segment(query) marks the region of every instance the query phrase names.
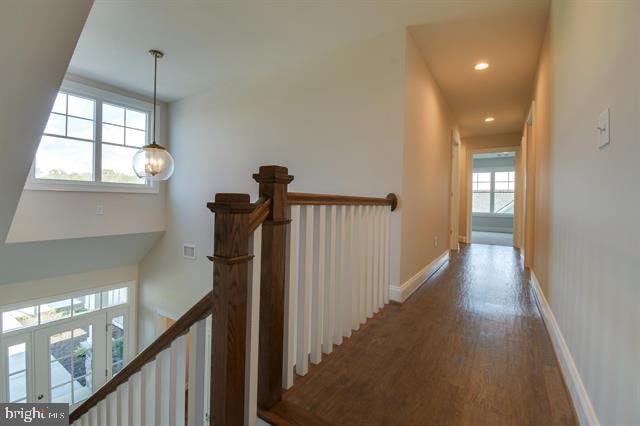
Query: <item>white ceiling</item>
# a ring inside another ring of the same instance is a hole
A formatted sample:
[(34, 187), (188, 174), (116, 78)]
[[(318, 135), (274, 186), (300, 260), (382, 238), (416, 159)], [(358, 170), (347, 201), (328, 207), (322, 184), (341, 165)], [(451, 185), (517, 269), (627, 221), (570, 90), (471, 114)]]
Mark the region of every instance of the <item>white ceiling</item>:
[[(329, 0), (315, 1), (281, 0), (274, 2), (246, 0), (227, 1), (151, 0), (130, 1), (98, 0), (94, 4), (71, 62), (69, 72), (147, 95), (151, 93), (152, 59), (147, 52), (151, 47), (163, 50), (166, 55), (159, 64), (159, 96), (161, 100), (172, 101), (198, 92), (253, 79), (385, 32), (409, 27), (437, 81), (440, 85), (461, 126), (462, 135), (518, 131), (525, 112), (546, 20), (548, 0), (425, 1), (411, 0)], [(478, 58), (491, 61), (491, 68), (482, 74), (474, 73), (472, 66)], [(493, 114), (497, 119), (492, 125), (484, 125), (482, 120), (486, 114)]]
[[(418, 45), (425, 60), (442, 90), (455, 116), (463, 137), (475, 135), (507, 133), (521, 130), (529, 107), (538, 59), (546, 26), (549, 4), (548, 0), (534, 1), (513, 1), (505, 4), (498, 10), (480, 14), (443, 20), (409, 28), (410, 32)], [(486, 71), (474, 71), (474, 64), (480, 61), (486, 61), (491, 65)], [(495, 121), (488, 123), (483, 122), (486, 116), (494, 117)]]

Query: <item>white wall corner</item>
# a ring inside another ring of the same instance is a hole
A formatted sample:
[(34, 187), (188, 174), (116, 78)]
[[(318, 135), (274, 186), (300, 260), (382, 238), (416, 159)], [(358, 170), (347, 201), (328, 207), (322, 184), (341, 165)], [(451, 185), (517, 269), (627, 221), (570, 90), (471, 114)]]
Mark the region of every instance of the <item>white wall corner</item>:
[(390, 299), (396, 302), (402, 303), (405, 301), (440, 268), (449, 260), (450, 253), (448, 249), (447, 250), (405, 282), (399, 286), (394, 285), (390, 286)]
[(586, 389), (583, 383), (568, 346), (567, 345), (553, 313), (542, 291), (539, 282), (532, 270), (530, 282), (540, 312), (544, 321), (560, 366), (564, 379), (569, 391), (580, 425), (585, 426), (596, 426), (600, 424)]

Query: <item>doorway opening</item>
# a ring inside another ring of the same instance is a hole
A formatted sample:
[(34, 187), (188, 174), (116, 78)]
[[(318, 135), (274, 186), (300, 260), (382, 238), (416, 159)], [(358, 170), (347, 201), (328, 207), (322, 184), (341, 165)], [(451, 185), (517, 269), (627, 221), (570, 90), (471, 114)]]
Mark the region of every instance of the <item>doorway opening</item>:
[(472, 160), (472, 198), (471, 237), (472, 243), (479, 244), (514, 246), (514, 221), (516, 206), (516, 151), (502, 151), (500, 152), (474, 153)]

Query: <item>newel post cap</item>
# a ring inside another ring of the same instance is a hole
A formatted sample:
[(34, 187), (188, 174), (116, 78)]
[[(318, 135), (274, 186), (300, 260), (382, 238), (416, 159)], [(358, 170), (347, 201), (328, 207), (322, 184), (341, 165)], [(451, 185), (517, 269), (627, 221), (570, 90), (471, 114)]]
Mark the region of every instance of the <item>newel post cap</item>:
[(253, 178), (259, 183), (280, 183), (287, 184), (291, 182), (294, 178), (293, 176), (288, 174), (288, 168), (286, 167), (274, 165), (268, 165), (266, 166), (260, 166), (258, 173), (253, 174)]
[(249, 213), (253, 211), (254, 207), (250, 202), (250, 198), (249, 194), (233, 193), (217, 193), (215, 196), (215, 201), (207, 204), (207, 206), (212, 212), (219, 213)]

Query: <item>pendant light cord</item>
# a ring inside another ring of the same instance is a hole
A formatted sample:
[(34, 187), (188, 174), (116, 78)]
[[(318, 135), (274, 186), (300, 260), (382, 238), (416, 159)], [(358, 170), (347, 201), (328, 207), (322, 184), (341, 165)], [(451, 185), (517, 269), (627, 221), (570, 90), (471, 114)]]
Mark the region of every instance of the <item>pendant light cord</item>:
[(158, 55), (154, 53), (154, 81), (153, 104), (153, 143), (155, 146), (156, 142), (156, 103), (157, 103), (156, 99), (157, 87), (157, 67)]

